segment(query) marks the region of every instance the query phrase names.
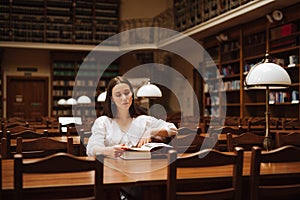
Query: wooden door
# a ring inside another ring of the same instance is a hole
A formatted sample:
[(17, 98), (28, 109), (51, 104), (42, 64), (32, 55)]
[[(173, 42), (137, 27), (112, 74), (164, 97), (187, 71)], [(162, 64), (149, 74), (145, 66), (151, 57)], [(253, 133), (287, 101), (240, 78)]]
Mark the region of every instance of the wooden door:
[(42, 116), (48, 116), (48, 77), (19, 77), (7, 76), (7, 117), (20, 117), (26, 120), (31, 121), (35, 121), (40, 120)]

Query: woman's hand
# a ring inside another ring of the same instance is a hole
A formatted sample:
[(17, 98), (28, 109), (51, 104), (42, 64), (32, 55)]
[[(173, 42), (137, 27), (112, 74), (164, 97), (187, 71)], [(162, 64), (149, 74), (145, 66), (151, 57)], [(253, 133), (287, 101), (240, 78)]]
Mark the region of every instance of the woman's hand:
[(114, 145), (113, 148), (113, 153), (115, 158), (118, 157), (120, 157), (127, 148), (124, 144), (120, 144), (122, 145)]
[(149, 130), (145, 132), (142, 137), (139, 141), (138, 145), (136, 146), (139, 147), (140, 147), (145, 144), (151, 142), (151, 130), (150, 132)]

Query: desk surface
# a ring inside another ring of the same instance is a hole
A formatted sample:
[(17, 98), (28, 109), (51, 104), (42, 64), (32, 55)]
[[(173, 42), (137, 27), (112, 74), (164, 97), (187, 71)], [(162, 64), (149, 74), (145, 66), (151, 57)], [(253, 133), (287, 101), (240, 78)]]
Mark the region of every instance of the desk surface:
[[(164, 185), (166, 183), (167, 175), (167, 159), (136, 160), (126, 160), (105, 158), (104, 177), (104, 184), (108, 187), (118, 187), (130, 184), (132, 185), (144, 183), (149, 185), (156, 184), (160, 184)], [(93, 184), (93, 174), (85, 172), (86, 173), (66, 174), (44, 175), (29, 175), (31, 176), (24, 175), (24, 187), (28, 188), (49, 187), (59, 184), (61, 186), (72, 183), (72, 185), (89, 185)], [(178, 176), (181, 178), (207, 178), (211, 179), (226, 178), (230, 178), (232, 174), (231, 167), (208, 167), (201, 170), (193, 169), (186, 169), (180, 170)], [(300, 173), (300, 163), (291, 163), (287, 164), (283, 163), (273, 164), (262, 164), (261, 170), (263, 174), (273, 175), (271, 174)], [(2, 168), (3, 180), (3, 190), (9, 190), (13, 189), (13, 160), (9, 159), (7, 160), (2, 160), (3, 170)], [(244, 160), (243, 173), (244, 176), (249, 176), (250, 168), (251, 152), (245, 152)]]

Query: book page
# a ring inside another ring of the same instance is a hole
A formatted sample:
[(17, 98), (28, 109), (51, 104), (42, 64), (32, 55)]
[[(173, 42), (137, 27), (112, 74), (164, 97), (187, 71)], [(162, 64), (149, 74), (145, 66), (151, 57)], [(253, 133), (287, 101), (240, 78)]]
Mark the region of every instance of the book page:
[(137, 148), (139, 147), (134, 147), (128, 148), (128, 150), (139, 151), (150, 151), (154, 149), (155, 148), (159, 148), (164, 147), (173, 148), (172, 146), (164, 143), (160, 143), (150, 142), (151, 143), (147, 143), (142, 146), (143, 147)]

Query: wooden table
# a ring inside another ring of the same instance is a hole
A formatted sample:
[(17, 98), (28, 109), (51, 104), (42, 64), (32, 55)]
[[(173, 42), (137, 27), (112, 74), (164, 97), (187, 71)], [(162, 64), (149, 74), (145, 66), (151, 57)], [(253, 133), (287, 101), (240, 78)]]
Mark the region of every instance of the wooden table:
[[(105, 158), (104, 177), (104, 182), (106, 189), (118, 188), (125, 186), (145, 186), (145, 196), (149, 199), (164, 199), (164, 192), (167, 176), (167, 159), (135, 160), (126, 160)], [(85, 185), (90, 188), (93, 183), (93, 175), (90, 173), (77, 173), (76, 175), (72, 174), (68, 175), (49, 175), (45, 176), (37, 175), (24, 176), (24, 186), (29, 190), (38, 188), (42, 186), (51, 188), (55, 184), (59, 183), (60, 186), (71, 183), (75, 186), (79, 186), (83, 189)], [(192, 169), (179, 170), (179, 178), (203, 178), (203, 184), (222, 184), (227, 181), (230, 181), (232, 173), (230, 167), (208, 167), (200, 170)], [(275, 164), (263, 164), (261, 171), (271, 179), (273, 174), (282, 174), (283, 178), (285, 173), (300, 173), (300, 163), (279, 164)], [(7, 196), (12, 194), (13, 186), (13, 160), (3, 160), (3, 186), (4, 194)], [(250, 175), (250, 168), (251, 152), (245, 152), (244, 159), (243, 174), (245, 182), (243, 189), (247, 192), (249, 173)]]

